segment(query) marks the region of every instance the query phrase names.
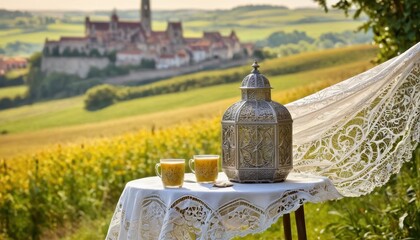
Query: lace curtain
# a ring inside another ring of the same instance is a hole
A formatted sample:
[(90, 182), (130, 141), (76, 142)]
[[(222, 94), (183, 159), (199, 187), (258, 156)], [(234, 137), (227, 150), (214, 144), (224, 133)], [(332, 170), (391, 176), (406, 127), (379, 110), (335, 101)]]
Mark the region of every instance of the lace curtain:
[(420, 139), (420, 42), (406, 52), (368, 71), (309, 96), (286, 105), (291, 113), (294, 120), (294, 171), (301, 172), (306, 172), (329, 177), (343, 196), (358, 196), (370, 193), (373, 189), (386, 183), (391, 175), (398, 172), (405, 161), (409, 161), (414, 150)]

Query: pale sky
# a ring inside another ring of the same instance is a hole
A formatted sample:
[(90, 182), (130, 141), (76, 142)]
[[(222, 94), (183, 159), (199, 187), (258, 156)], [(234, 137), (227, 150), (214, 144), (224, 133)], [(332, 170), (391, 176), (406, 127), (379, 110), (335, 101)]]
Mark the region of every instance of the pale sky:
[[(139, 9), (140, 4), (140, 0), (0, 0), (0, 9), (17, 10), (84, 10), (88, 11), (93, 10), (109, 10), (114, 8), (124, 10), (135, 9)], [(151, 0), (152, 9), (160, 10), (164, 9), (227, 9), (241, 5), (258, 4), (263, 4), (282, 5), (290, 8), (305, 7), (319, 7), (313, 0)]]

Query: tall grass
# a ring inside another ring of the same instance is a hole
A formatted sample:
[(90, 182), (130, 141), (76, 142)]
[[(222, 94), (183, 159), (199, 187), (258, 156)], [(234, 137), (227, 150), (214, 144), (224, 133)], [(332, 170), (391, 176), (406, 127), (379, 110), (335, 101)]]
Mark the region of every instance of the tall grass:
[(330, 223), (325, 229), (334, 234), (337, 239), (353, 240), (370, 239), (419, 239), (420, 235), (420, 183), (419, 179), (420, 169), (420, 146), (414, 151), (411, 161), (404, 164), (399, 174), (393, 176), (387, 184), (369, 195), (358, 198), (348, 198), (330, 205), (330, 214), (338, 216), (338, 221)]
[(199, 122), (159, 131), (143, 131), (117, 138), (99, 141), (89, 145), (82, 145), (65, 148), (59, 147), (30, 156), (1, 161), (0, 176), (0, 235), (6, 239), (39, 239), (46, 230), (56, 229), (75, 223), (84, 216), (94, 218), (98, 217), (107, 209), (112, 209), (126, 182), (138, 178), (153, 175), (153, 165), (162, 157), (174, 157), (187, 158), (197, 153), (219, 153), (219, 125), (217, 120), (204, 122)]

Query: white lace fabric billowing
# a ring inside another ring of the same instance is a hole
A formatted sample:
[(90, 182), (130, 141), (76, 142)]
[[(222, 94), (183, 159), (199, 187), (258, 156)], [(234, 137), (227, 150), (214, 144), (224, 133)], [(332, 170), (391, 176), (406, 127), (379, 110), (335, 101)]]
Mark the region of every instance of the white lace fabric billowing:
[(398, 172), (405, 161), (411, 160), (412, 154), (420, 139), (420, 42), (403, 54), (363, 73), (304, 98), (286, 105), (291, 113), (294, 120), (294, 171), (301, 172), (308, 172), (330, 178), (340, 193), (345, 196), (358, 196), (370, 193), (373, 189), (386, 183), (391, 175)]
[[(292, 173), (285, 182), (272, 184), (236, 184), (232, 187), (226, 188), (216, 188), (209, 184), (198, 184), (194, 182), (195, 178), (193, 174), (186, 174), (186, 181), (182, 189), (164, 189), (158, 177), (145, 178), (129, 182), (121, 196), (110, 225), (106, 239), (113, 240), (117, 239), (184, 240), (191, 240), (195, 239), (204, 240), (229, 239), (235, 236), (241, 236), (264, 231), (279, 219), (283, 215), (294, 211), (306, 202), (319, 202), (341, 197), (330, 180), (325, 177), (316, 176), (305, 174)], [(226, 174), (221, 173), (218, 179), (227, 180)]]

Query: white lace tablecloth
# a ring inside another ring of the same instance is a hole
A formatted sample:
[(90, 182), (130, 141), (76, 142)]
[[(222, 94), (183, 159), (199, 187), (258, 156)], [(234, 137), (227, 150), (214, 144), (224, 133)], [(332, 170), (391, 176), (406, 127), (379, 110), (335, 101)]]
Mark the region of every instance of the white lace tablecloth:
[[(255, 184), (244, 184), (234, 183), (234, 187), (222, 188), (217, 188), (209, 184), (201, 184), (195, 183), (195, 177), (191, 174), (186, 174), (183, 189), (167, 189), (163, 188), (161, 181), (158, 177), (152, 177), (135, 180), (128, 183), (125, 188), (118, 203), (107, 234), (107, 239), (220, 239), (229, 239), (235, 236), (241, 236), (264, 231), (279, 219), (282, 215), (294, 211), (306, 202), (319, 202), (342, 197), (328, 178), (310, 175), (291, 173), (285, 182), (279, 183)], [(223, 180), (228, 179), (224, 173), (220, 173), (218, 179)]]

